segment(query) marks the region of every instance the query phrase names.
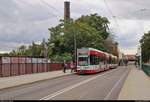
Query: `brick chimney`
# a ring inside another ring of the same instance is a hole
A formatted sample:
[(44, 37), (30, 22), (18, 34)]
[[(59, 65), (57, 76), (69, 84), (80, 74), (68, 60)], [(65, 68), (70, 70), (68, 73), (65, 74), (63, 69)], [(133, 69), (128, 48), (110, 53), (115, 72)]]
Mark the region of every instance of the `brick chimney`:
[(70, 19), (70, 2), (69, 1), (65, 1), (64, 4), (64, 20)]

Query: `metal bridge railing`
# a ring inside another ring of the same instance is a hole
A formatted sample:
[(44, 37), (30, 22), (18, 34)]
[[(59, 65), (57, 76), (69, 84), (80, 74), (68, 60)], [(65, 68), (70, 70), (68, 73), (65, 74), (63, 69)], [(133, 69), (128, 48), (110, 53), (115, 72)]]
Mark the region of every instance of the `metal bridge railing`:
[(142, 69), (149, 77), (150, 75), (150, 64), (142, 64)]

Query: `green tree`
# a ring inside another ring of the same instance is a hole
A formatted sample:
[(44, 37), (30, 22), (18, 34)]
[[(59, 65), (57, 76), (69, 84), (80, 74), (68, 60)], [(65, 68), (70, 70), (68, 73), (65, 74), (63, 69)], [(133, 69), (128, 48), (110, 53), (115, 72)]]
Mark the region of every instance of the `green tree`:
[(43, 45), (44, 47), (43, 41), (41, 44), (37, 44), (33, 43), (32, 48), (32, 52), (33, 50), (32, 54), (33, 52), (32, 56), (43, 57), (44, 55), (44, 50), (43, 52), (44, 48)]
[(11, 56), (17, 56), (18, 54), (18, 52), (14, 50), (13, 50), (8, 54)]
[(0, 56), (9, 56), (9, 53), (0, 53)]
[[(76, 39), (77, 45), (76, 43), (77, 48), (88, 47), (90, 47), (98, 49), (103, 51), (107, 51), (107, 48), (106, 48), (104, 43), (105, 41), (108, 37), (110, 35), (108, 31), (108, 26), (109, 22), (107, 18), (99, 16), (100, 15), (95, 14), (91, 14), (91, 15), (82, 16), (79, 18), (75, 20), (70, 19), (68, 20), (60, 20), (60, 24), (57, 25), (57, 26), (50, 28), (49, 27), (50, 35), (50, 36), (47, 43), (46, 43), (48, 46), (48, 56), (53, 60), (56, 62), (60, 62), (64, 60), (69, 61), (73, 59), (74, 51), (74, 39)], [(40, 44), (35, 44), (33, 41), (32, 44), (27, 49), (24, 45), (19, 48), (19, 52), (14, 50), (9, 54), (16, 55), (35, 56), (44, 56), (44, 42), (43, 42)]]
[(27, 47), (23, 45), (18, 48), (18, 50), (14, 51), (16, 50), (12, 50), (9, 54), (9, 55), (16, 56), (21, 56), (19, 55), (24, 56), (33, 56), (40, 57), (44, 57), (44, 42), (43, 42), (40, 44), (36, 44), (33, 42), (32, 41), (32, 45), (30, 45), (27, 49)]
[(142, 49), (142, 58), (144, 62), (147, 62), (150, 58), (150, 31), (147, 33), (145, 33), (140, 41)]
[[(88, 47), (92, 47), (101, 50), (106, 51), (106, 47), (104, 46), (104, 42), (107, 38), (109, 36), (108, 27), (109, 22), (107, 18), (99, 16), (96, 14), (90, 14), (92, 15), (82, 16), (74, 21), (72, 19), (64, 21), (65, 20), (61, 20), (60, 24), (55, 27), (53, 27), (49, 29), (50, 33), (50, 37), (48, 41), (49, 48), (52, 50), (49, 56), (53, 57), (53, 55), (61, 55), (64, 53), (68, 53), (73, 54), (74, 52), (74, 38), (76, 38), (77, 44), (77, 48)], [(52, 44), (55, 46), (50, 46)]]
[(20, 46), (19, 49), (18, 54), (20, 55), (24, 55), (26, 50), (26, 46), (24, 45)]

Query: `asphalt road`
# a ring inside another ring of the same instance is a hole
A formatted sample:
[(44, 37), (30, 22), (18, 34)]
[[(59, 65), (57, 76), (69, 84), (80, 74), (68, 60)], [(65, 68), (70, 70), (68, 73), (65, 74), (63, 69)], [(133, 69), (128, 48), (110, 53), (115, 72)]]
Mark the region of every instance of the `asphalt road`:
[(35, 83), (30, 84), (12, 88), (6, 89), (0, 91), (0, 100), (116, 100), (122, 87), (125, 80), (130, 70), (130, 68), (128, 67), (119, 67), (116, 69), (114, 69), (96, 74), (88, 75), (79, 75), (73, 74), (75, 75), (70, 75), (53, 79), (42, 81)]

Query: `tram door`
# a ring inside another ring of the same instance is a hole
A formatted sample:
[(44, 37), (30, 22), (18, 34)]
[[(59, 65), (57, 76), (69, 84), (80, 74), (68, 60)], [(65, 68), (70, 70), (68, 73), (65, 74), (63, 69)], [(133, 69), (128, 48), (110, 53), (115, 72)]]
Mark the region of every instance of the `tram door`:
[(105, 70), (109, 69), (108, 68), (108, 61), (106, 59), (104, 62)]
[(100, 57), (100, 64), (99, 62), (100, 66), (100, 71), (104, 71), (106, 66), (104, 57)]
[(101, 72), (102, 70), (102, 65), (100, 61), (99, 63), (99, 68)]

